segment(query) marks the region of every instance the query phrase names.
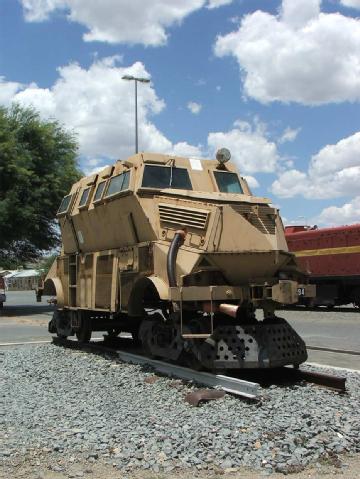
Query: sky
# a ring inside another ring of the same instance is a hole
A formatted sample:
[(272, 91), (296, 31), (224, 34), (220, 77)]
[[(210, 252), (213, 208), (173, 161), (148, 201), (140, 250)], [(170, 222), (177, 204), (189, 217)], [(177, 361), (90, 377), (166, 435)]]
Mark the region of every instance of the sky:
[(271, 198), (272, 204), (279, 208), (286, 224), (304, 224), (326, 226), (360, 223), (360, 0), (131, 0), (0, 0), (0, 105), (8, 107), (14, 102), (35, 107), (44, 119), (55, 119), (75, 134), (79, 143), (79, 160), (82, 171), (88, 174), (118, 159), (125, 159), (134, 153), (134, 82), (123, 80), (121, 76), (130, 75), (149, 79), (150, 83), (138, 83), (139, 129), (139, 150), (193, 157), (214, 158), (217, 148), (228, 147), (242, 175), (246, 177), (255, 195)]

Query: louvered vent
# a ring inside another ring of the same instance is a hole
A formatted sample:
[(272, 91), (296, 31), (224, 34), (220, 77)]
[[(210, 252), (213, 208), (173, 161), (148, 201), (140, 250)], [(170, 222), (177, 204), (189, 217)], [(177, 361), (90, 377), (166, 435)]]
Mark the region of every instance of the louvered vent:
[(260, 231), (265, 234), (275, 234), (275, 219), (276, 215), (274, 209), (268, 206), (258, 206), (258, 207), (246, 204), (239, 205), (233, 206), (234, 210), (243, 216), (246, 220)]
[(160, 221), (164, 223), (169, 223), (174, 224), (180, 226), (185, 226), (193, 228), (202, 229), (206, 228), (209, 211), (185, 207), (175, 206), (168, 204), (161, 204), (160, 202), (159, 207)]

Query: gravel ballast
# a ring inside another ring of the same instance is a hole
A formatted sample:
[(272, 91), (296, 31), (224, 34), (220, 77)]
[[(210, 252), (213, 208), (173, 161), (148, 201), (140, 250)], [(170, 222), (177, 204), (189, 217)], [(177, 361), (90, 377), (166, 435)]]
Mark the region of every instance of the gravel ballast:
[(312, 385), (272, 386), (263, 390), (262, 400), (258, 403), (248, 403), (229, 395), (196, 408), (184, 402), (184, 395), (196, 386), (164, 377), (153, 378), (154, 372), (144, 367), (118, 362), (112, 359), (88, 353), (64, 349), (50, 344), (28, 348), (16, 348), (0, 351), (0, 458), (6, 465), (18, 457), (39, 451), (43, 454), (67, 456), (80, 455), (90, 464), (100, 460), (107, 461), (120, 470), (126, 472), (139, 468), (156, 472), (168, 472), (184, 468), (230, 470), (245, 466), (261, 470), (265, 473), (279, 472), (288, 473), (297, 471), (312, 463), (328, 461), (336, 464), (345, 452), (355, 453), (360, 451), (360, 374), (347, 371), (347, 394), (343, 395)]

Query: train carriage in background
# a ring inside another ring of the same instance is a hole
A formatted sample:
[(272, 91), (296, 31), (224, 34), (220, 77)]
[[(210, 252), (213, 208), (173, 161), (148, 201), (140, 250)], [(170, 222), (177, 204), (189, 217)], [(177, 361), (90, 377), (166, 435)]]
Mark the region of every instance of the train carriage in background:
[(353, 225), (330, 228), (322, 228), (303, 226), (286, 226), (285, 232), (289, 250), (295, 253), (299, 264), (303, 270), (310, 274), (310, 282), (316, 285), (317, 297), (302, 301), (311, 306), (317, 306), (324, 305), (330, 307), (352, 303), (360, 308), (360, 224)]

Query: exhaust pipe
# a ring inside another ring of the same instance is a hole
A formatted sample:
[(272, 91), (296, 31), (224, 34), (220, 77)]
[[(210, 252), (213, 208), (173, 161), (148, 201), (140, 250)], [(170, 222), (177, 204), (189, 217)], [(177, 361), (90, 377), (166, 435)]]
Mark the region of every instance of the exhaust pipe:
[(204, 312), (209, 313), (213, 312), (214, 313), (222, 313), (236, 319), (238, 314), (238, 311), (240, 307), (237, 305), (223, 303), (219, 305), (215, 303), (212, 304), (208, 301), (204, 302), (203, 303), (202, 308)]
[(220, 304), (218, 308), (219, 312), (220, 312), (229, 316), (236, 319), (238, 314), (239, 306), (237, 305), (222, 303), (224, 304)]
[(176, 261), (179, 248), (181, 247), (185, 240), (186, 234), (186, 230), (177, 230), (171, 243), (169, 249), (167, 257), (167, 273), (169, 285), (171, 287), (177, 287), (176, 274)]

